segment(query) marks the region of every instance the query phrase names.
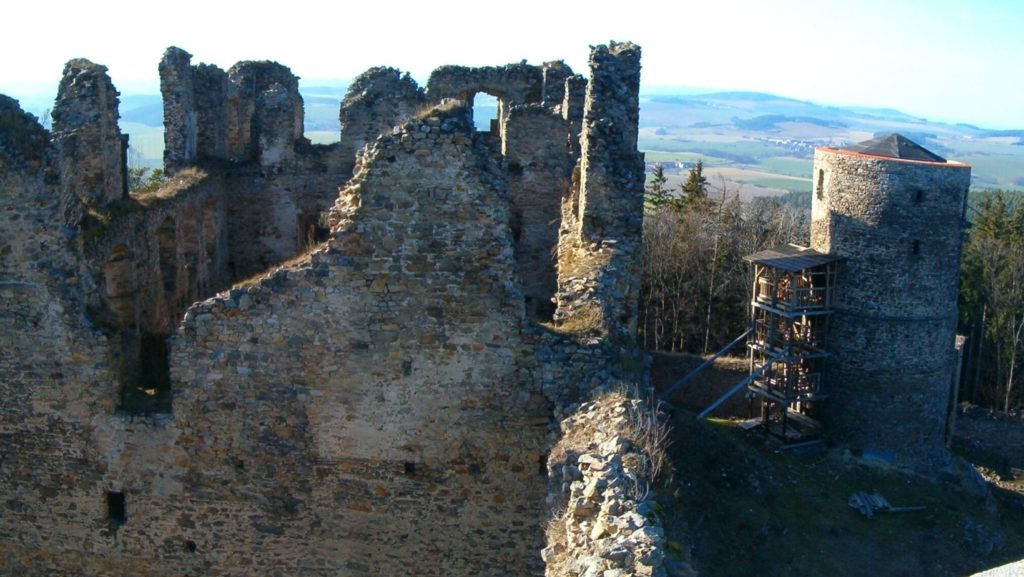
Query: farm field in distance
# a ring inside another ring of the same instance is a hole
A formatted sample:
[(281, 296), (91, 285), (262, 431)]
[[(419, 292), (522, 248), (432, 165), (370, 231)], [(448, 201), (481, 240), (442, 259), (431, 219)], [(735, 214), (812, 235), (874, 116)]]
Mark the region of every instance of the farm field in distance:
[(756, 196), (770, 196), (810, 190), (814, 148), (818, 146), (844, 146), (891, 132), (899, 132), (945, 158), (972, 164), (972, 188), (999, 188), (1024, 191), (1024, 130), (994, 131), (968, 125), (933, 122), (894, 110), (832, 107), (759, 93), (743, 92), (722, 92), (702, 94), (641, 96), (639, 148), (646, 153), (649, 174), (657, 163), (662, 164), (670, 187), (678, 187), (697, 160), (703, 160), (712, 195), (721, 194), (723, 187), (729, 196), (738, 194), (744, 201)]

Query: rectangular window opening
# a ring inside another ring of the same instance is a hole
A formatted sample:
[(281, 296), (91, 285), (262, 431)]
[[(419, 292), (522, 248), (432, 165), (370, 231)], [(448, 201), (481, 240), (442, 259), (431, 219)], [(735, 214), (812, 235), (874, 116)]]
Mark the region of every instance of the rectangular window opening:
[(121, 526), (125, 524), (127, 519), (126, 510), (126, 495), (122, 492), (117, 492), (111, 491), (106, 493), (107, 513), (107, 519), (109, 524), (115, 527)]
[(919, 255), (920, 253), (921, 241), (919, 240), (914, 240), (913, 243), (913, 254), (915, 255)]
[(135, 376), (128, 381), (122, 389), (121, 410), (131, 414), (143, 414), (170, 413), (172, 400), (170, 380), (168, 334), (143, 333), (139, 339), (136, 372)]

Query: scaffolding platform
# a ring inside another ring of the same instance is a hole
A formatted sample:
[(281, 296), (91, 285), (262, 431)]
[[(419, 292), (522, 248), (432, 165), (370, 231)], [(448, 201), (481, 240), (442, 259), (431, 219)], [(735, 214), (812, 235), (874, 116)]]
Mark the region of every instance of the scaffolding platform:
[(830, 355), (824, 347), (835, 291), (837, 269), (840, 257), (793, 245), (748, 254), (744, 259), (752, 265), (753, 280), (748, 348), (751, 374), (746, 386), (753, 413), (761, 416), (752, 420), (766, 432), (787, 444), (805, 444), (821, 438), (821, 424), (814, 418), (821, 404), (827, 397), (824, 388), (825, 364)]

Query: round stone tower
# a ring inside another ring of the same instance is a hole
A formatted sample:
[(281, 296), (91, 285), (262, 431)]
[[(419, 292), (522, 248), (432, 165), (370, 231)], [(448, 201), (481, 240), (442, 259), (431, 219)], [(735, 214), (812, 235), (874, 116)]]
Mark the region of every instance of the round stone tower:
[(838, 272), (835, 309), (829, 330), (828, 349), (835, 356), (828, 362), (828, 400), (824, 405), (826, 428), (840, 445), (891, 455), (899, 463), (934, 470), (947, 462), (944, 440), (956, 364), (955, 351), (959, 273), (970, 165), (947, 161), (900, 135), (893, 134), (841, 149), (817, 148), (814, 161), (811, 245), (816, 250), (845, 257)]

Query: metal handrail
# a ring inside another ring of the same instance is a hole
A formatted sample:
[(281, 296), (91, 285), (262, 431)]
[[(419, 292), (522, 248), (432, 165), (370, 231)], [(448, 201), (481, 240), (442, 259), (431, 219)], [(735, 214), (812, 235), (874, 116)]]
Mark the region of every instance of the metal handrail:
[(687, 374), (660, 394), (660, 399), (668, 399), (671, 394), (684, 384), (689, 381), (692, 377), (705, 368), (710, 365), (721, 356), (733, 348), (753, 331), (752, 327), (746, 331), (710, 358), (705, 361), (691, 372)]

